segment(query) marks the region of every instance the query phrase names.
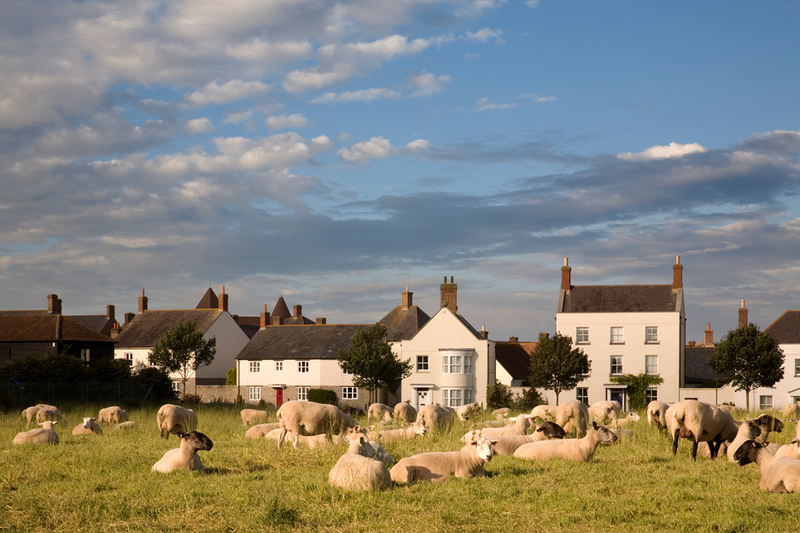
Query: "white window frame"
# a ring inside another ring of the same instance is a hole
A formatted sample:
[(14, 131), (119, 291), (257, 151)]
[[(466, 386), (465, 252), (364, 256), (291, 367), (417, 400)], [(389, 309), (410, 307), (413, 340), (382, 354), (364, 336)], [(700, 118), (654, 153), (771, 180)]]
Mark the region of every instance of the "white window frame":
[(354, 400), (358, 400), (358, 387), (342, 387), (342, 391), (341, 396), (342, 399)]
[(580, 401), (587, 405), (588, 405), (589, 394), (588, 393), (588, 387), (576, 387), (576, 400)]
[(180, 392), (180, 385), (181, 385), (179, 381), (172, 381), (172, 390), (176, 392)]
[[(623, 375), (623, 356), (619, 355), (611, 355), (610, 358), (610, 375)], [(616, 367), (618, 371), (614, 372)]]
[(462, 355), (442, 355), (442, 374), (451, 374), (468, 375), (473, 373), (472, 356), (466, 354)]
[(429, 355), (416, 355), (416, 372), (430, 372), (429, 359)]
[(441, 388), (442, 398), (442, 406), (456, 408), (473, 402), (473, 390), (470, 388)]
[(648, 387), (645, 391), (645, 402), (649, 404), (652, 401), (657, 401), (658, 399), (658, 389), (654, 387)]
[(658, 375), (658, 355), (645, 355), (645, 375)]
[(773, 395), (759, 395), (759, 410), (767, 410), (773, 408)]
[(308, 392), (310, 388), (310, 387), (305, 386), (307, 387), (297, 387), (298, 402), (299, 401), (308, 401)]
[(589, 327), (576, 327), (576, 337), (575, 344), (589, 344)]
[(610, 344), (624, 344), (624, 327), (610, 327)]
[(249, 372), (252, 373), (260, 373), (260, 361), (249, 361)]
[(800, 358), (796, 358), (794, 361), (795, 365), (795, 371), (794, 376), (796, 377), (800, 376)]
[(258, 386), (250, 386), (248, 389), (249, 401), (259, 401), (262, 399), (261, 392), (262, 387)]
[(310, 366), (309, 361), (298, 361), (298, 373), (309, 373), (310, 371)]
[(134, 356), (133, 352), (125, 352), (124, 354), (124, 358), (127, 360), (132, 361), (134, 360)]
[(90, 349), (88, 348), (83, 348), (80, 350), (81, 356), (81, 360), (85, 362), (90, 362)]
[(650, 344), (659, 344), (658, 333), (658, 326), (645, 326), (645, 343)]
[(283, 361), (275, 361), (275, 371), (283, 371)]

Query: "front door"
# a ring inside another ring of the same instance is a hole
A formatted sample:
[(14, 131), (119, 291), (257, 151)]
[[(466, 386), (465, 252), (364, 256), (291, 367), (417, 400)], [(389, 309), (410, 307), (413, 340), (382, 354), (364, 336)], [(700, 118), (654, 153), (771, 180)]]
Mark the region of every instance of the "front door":
[(625, 389), (608, 389), (608, 399), (611, 401), (617, 401), (621, 407), (622, 411), (626, 411), (625, 398)]
[(279, 389), (275, 389), (276, 399), (276, 408), (278, 408), (282, 405), (283, 401), (283, 389), (281, 388), (277, 388)]
[(416, 406), (417, 410), (426, 405), (430, 403), (429, 393), (429, 389), (425, 388), (415, 389), (416, 397)]

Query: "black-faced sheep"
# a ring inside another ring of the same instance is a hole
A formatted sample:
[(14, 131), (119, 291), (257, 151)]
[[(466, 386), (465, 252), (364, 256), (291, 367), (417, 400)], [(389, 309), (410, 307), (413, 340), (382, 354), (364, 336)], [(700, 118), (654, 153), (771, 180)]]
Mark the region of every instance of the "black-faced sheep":
[(768, 414), (761, 414), (754, 420), (759, 426), (761, 431), (760, 440), (763, 442), (768, 442), (768, 437), (770, 432), (774, 432), (781, 433), (784, 427), (783, 422)]
[(174, 404), (166, 404), (161, 406), (157, 414), (157, 424), (162, 438), (168, 438), (170, 433), (177, 434), (182, 432), (188, 433), (196, 429), (198, 422), (197, 417), (194, 411)]
[(96, 419), (91, 417), (84, 417), (83, 422), (75, 426), (72, 431), (72, 435), (96, 435), (103, 436), (103, 431), (99, 424), (97, 424)]
[(530, 415), (525, 414), (521, 414), (517, 416), (513, 425), (496, 428), (486, 428), (470, 431), (460, 438), (461, 442), (466, 443), (473, 441), (480, 437), (487, 438), (493, 438), (502, 435), (526, 435), (530, 425)]
[(298, 401), (294, 400), (283, 403), (276, 414), (281, 426), (281, 432), (278, 441), (278, 449), (281, 448), (287, 433), (291, 434), (295, 448), (297, 447), (301, 436), (311, 436), (324, 434), (329, 435), (340, 433), (347, 428), (353, 426), (358, 426), (357, 422), (351, 417), (332, 405), (306, 401)]
[(588, 427), (588, 409), (583, 402), (576, 400), (570, 400), (558, 406), (556, 410), (556, 418), (555, 422), (562, 427), (567, 434), (575, 433), (577, 437), (581, 437), (585, 435)]
[(268, 419), (268, 412), (263, 410), (253, 409), (246, 408), (241, 410), (240, 415), (245, 426), (266, 423)]
[(732, 442), (736, 436), (738, 428), (729, 412), (716, 406), (693, 400), (684, 400), (673, 405), (668, 409), (666, 419), (669, 434), (673, 441), (673, 453), (677, 454), (678, 441), (680, 437), (693, 441), (692, 454), (692, 459), (696, 460), (698, 444), (703, 441), (708, 443), (711, 459), (717, 457), (720, 446), (725, 441)]
[(196, 452), (202, 450), (211, 450), (213, 446), (213, 442), (205, 434), (195, 431), (191, 431), (187, 433), (183, 432), (176, 433), (181, 440), (180, 447), (167, 451), (161, 459), (153, 465), (152, 470), (154, 472), (168, 473), (175, 470), (198, 471), (205, 473), (206, 471), (202, 462)]
[(394, 410), (394, 419), (408, 422), (412, 422), (416, 421), (417, 415), (417, 410), (412, 406), (408, 403), (402, 402), (395, 405)]
[(24, 444), (28, 443), (35, 444), (50, 444), (55, 445), (59, 444), (59, 439), (54, 429), (54, 425), (58, 423), (57, 421), (46, 421), (40, 423), (41, 428), (37, 428), (27, 431), (18, 433), (13, 440), (13, 444)]
[(96, 419), (98, 423), (115, 424), (119, 424), (128, 421), (129, 419), (128, 413), (119, 406), (110, 406), (100, 410)]
[(390, 471), (392, 480), (399, 483), (407, 483), (420, 480), (438, 482), (443, 482), (449, 477), (467, 478), (485, 476), (484, 466), (493, 456), (493, 441), (481, 438), (467, 444), (459, 451), (422, 453), (401, 459)]
[(783, 457), (777, 458), (770, 454), (763, 444), (753, 440), (748, 440), (741, 445), (734, 455), (734, 459), (741, 467), (755, 461), (761, 474), (760, 489), (771, 492), (800, 492), (800, 460)]
[(329, 473), (329, 484), (348, 490), (374, 490), (392, 487), (392, 481), (390, 473), (386, 465), (379, 460), (375, 459), (375, 451), (365, 436), (361, 435), (351, 440), (347, 452), (337, 462)]
[(562, 428), (553, 422), (545, 421), (538, 425), (531, 435), (503, 435), (491, 437), (495, 444), (493, 447), (494, 453), (498, 455), (513, 455), (518, 448), (525, 444), (547, 440), (551, 438), (558, 439), (563, 439), (566, 434)]
[(588, 462), (592, 461), (596, 449), (601, 442), (615, 442), (618, 436), (605, 426), (599, 426), (593, 422), (592, 428), (587, 431), (585, 436), (579, 439), (548, 440), (530, 443), (522, 446), (514, 452), (514, 456), (524, 459), (537, 460), (547, 460), (557, 458), (581, 462)]
[(427, 405), (420, 408), (417, 417), (417, 421), (423, 421), (428, 431), (434, 433), (448, 431), (452, 429), (454, 422), (454, 416), (451, 410), (435, 405)]

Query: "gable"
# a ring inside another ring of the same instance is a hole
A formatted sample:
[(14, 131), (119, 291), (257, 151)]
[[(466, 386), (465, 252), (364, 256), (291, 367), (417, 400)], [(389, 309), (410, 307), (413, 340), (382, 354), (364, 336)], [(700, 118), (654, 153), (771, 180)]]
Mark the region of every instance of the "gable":
[(763, 331), (768, 334), (779, 344), (800, 344), (800, 311), (796, 310), (791, 310), (786, 312)]
[(480, 334), (460, 315), (452, 312), (446, 307), (442, 307), (410, 340), (414, 343), (429, 344), (441, 347), (450, 346), (473, 346), (476, 341), (484, 341)]
[(411, 306), (404, 310), (402, 306), (398, 306), (377, 322), (387, 329), (387, 342), (397, 342), (412, 338), (431, 318), (417, 306)]
[(672, 290), (672, 285), (599, 285), (597, 286), (575, 286), (568, 292), (562, 291), (563, 302), (559, 311), (563, 313), (612, 313), (635, 312), (680, 312), (678, 292)]

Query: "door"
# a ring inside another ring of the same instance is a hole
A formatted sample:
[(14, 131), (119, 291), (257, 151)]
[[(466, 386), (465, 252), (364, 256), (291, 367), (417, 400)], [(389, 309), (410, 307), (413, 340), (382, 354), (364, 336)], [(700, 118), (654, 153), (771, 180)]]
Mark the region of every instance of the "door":
[(279, 389), (275, 389), (276, 399), (276, 408), (278, 408), (282, 405), (283, 399), (283, 392), (284, 392), (282, 388), (277, 388)]
[(608, 395), (610, 401), (617, 401), (621, 407), (622, 411), (626, 411), (625, 398), (625, 389), (608, 389)]
[(416, 406), (417, 410), (426, 405), (430, 403), (429, 393), (429, 389), (425, 388), (415, 389), (416, 399)]

